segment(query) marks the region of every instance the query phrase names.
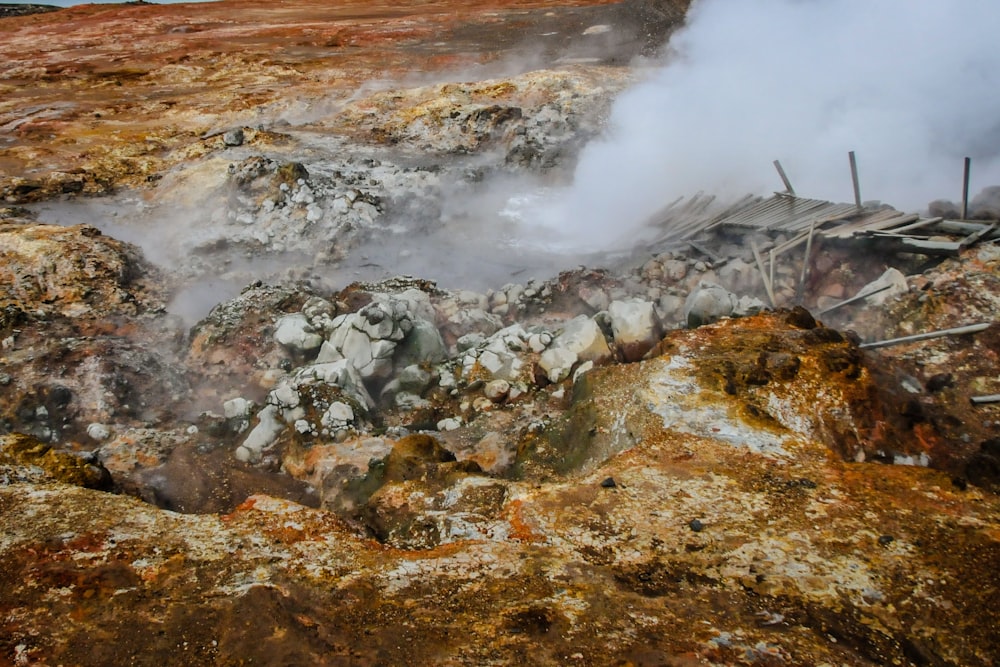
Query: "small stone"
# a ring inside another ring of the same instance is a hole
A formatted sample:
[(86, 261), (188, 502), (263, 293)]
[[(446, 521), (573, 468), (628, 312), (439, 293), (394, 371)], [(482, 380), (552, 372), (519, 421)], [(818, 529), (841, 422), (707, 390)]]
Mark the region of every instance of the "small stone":
[(502, 379), (499, 379), (488, 382), (484, 387), (484, 393), (485, 397), (494, 402), (502, 402), (508, 395), (512, 385), (507, 381)]
[(951, 373), (941, 373), (934, 375), (927, 380), (926, 387), (929, 392), (934, 393), (946, 388), (954, 385), (954, 379)]
[(796, 305), (786, 316), (786, 322), (792, 326), (800, 329), (811, 330), (816, 328), (817, 324), (815, 319), (809, 311), (800, 305)]
[(878, 543), (882, 546), (887, 546), (894, 541), (894, 537), (885, 533), (878, 538)]
[(698, 519), (693, 519), (688, 524), (690, 529), (695, 532), (700, 532), (704, 529), (705, 525)]
[(445, 418), (436, 423), (437, 430), (443, 432), (457, 430), (461, 425), (461, 421), (457, 418)]
[(223, 142), (226, 146), (235, 147), (242, 145), (244, 143), (245, 137), (244, 132), (242, 128), (237, 128), (232, 130), (225, 132), (223, 136)]
[(608, 477), (601, 481), (600, 486), (603, 488), (616, 488), (617, 484), (613, 477)]

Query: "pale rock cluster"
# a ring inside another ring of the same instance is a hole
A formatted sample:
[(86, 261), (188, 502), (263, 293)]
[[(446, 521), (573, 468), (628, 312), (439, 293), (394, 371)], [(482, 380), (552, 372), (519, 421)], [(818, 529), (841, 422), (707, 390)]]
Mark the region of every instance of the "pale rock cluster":
[[(367, 415), (377, 404), (406, 412), (432, 407), (427, 394), (433, 389), (455, 398), (470, 390), (475, 395), (463, 400), (461, 413), (437, 420), (438, 431), (455, 430), (479, 411), (512, 402), (546, 384), (574, 380), (596, 365), (641, 359), (660, 340), (665, 330), (653, 301), (636, 298), (611, 301), (597, 314), (559, 320), (554, 324), (515, 322), (506, 326), (496, 307), (515, 305), (520, 311), (530, 299), (551, 297), (551, 286), (530, 282), (527, 287), (513, 284), (498, 292), (485, 295), (469, 291), (451, 292), (416, 289), (401, 278), (370, 289), (370, 301), (355, 312), (336, 314), (337, 306), (316, 296), (307, 300), (300, 312), (282, 316), (275, 324), (274, 338), (297, 358), (310, 360), (279, 381), (269, 394), (237, 452), (238, 459), (257, 463), (287, 428), (304, 437), (332, 443), (365, 431)], [(252, 405), (244, 399), (234, 399), (225, 403), (225, 417), (240, 430), (245, 429)], [(310, 388), (325, 385), (321, 398)]]

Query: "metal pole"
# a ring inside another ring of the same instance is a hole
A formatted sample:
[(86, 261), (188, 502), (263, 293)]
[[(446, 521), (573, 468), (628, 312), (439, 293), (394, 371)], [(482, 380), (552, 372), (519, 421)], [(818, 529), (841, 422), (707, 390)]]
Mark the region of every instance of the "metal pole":
[(966, 220), (968, 213), (968, 204), (971, 164), (971, 158), (967, 156), (964, 160), (963, 195), (962, 197), (961, 218), (962, 220)]
[(817, 312), (816, 315), (821, 316), (827, 313), (842, 307), (866, 298), (882, 292), (892, 288), (894, 285), (886, 285), (865, 293), (859, 294), (830, 306)]
[(859, 347), (868, 349), (926, 340), (944, 336), (968, 334), (980, 332), (990, 327), (993, 323), (983, 323), (918, 334), (889, 340), (861, 344)]
[(1000, 403), (1000, 394), (994, 394), (996, 395), (977, 396), (971, 397), (970, 400), (974, 405), (975, 404)]
[(779, 160), (775, 159), (773, 163), (786, 189), (787, 193), (794, 197), (795, 196), (795, 192)]
[(856, 157), (856, 156), (854, 151), (849, 151), (849, 158), (853, 187), (854, 195), (856, 207), (860, 209), (862, 205)]

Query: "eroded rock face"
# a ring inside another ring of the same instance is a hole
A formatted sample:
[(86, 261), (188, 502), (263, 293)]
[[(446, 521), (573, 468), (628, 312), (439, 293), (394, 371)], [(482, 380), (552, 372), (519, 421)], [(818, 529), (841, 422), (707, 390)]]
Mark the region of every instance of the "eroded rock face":
[(349, 105), (330, 122), (338, 129), (375, 142), (413, 148), (432, 153), (483, 153), (499, 151), (507, 165), (518, 167), (551, 168), (559, 165), (564, 157), (575, 154), (584, 141), (598, 132), (610, 98), (609, 92), (617, 92), (630, 80), (623, 70), (614, 68), (579, 68), (566, 70), (542, 70), (500, 80), (490, 80), (473, 83), (453, 83), (375, 94), (359, 102)]
[[(669, 661), (687, 657), (720, 663), (771, 664), (777, 654), (789, 662), (911, 663), (915, 654), (946, 664), (971, 664), (996, 653), (995, 609), (989, 598), (997, 553), (997, 496), (974, 490), (959, 491), (940, 473), (922, 468), (837, 461), (810, 436), (811, 426), (766, 423), (719, 406), (721, 420), (741, 419), (748, 439), (786, 437), (782, 450), (750, 447), (698, 420), (666, 419), (655, 405), (673, 403), (665, 373), (678, 372), (674, 354), (604, 373), (597, 428), (613, 423), (626, 406), (632, 438), (624, 452), (595, 460), (588, 473), (526, 484), (456, 469), (441, 445), (425, 438), (395, 444), (377, 474), (383, 485), (369, 495), (364, 514), (377, 537), (415, 550), (387, 549), (329, 513), (258, 495), (225, 517), (168, 514), (126, 498), (43, 484), (0, 486), (4, 517), (34, 515), (34, 521), (13, 523), (0, 546), (7, 566), (1, 574), (17, 622), (5, 621), (6, 650), (39, 661), (91, 660), (98, 646), (79, 640), (99, 627), (108, 639), (99, 656), (117, 661), (160, 656), (185, 636), (190, 661), (200, 665), (253, 658), (261, 661), (322, 660), (345, 650), (355, 659), (477, 664), (531, 653), (538, 661), (556, 663), (568, 656), (593, 665), (615, 657)], [(783, 418), (809, 416), (810, 369), (806, 360), (793, 382), (805, 393)], [(48, 623), (53, 606), (81, 612), (72, 623)], [(684, 377), (703, 391), (725, 393), (692, 368)], [(943, 599), (953, 605), (947, 626), (928, 623)], [(262, 614), (285, 632), (248, 634)], [(638, 387), (647, 393), (652, 406), (615, 400)], [(158, 632), (140, 632), (154, 608), (166, 613)], [(618, 386), (614, 377), (630, 370), (628, 386)], [(708, 336), (724, 336), (725, 324)]]
[(135, 247), (105, 236), (95, 227), (84, 225), (65, 227), (7, 219), (0, 221), (0, 285), (9, 319), (18, 311), (25, 317), (97, 318), (112, 315), (134, 315), (163, 308), (165, 292), (153, 268), (144, 259)]

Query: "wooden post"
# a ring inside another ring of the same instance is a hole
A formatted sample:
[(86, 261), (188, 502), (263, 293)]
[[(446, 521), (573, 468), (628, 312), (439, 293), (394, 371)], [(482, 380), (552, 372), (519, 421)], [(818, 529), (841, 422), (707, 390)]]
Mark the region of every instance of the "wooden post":
[(774, 307), (778, 307), (775, 300), (774, 289), (775, 254), (774, 252), (774, 248), (769, 249), (769, 277), (768, 282), (771, 287), (771, 291), (770, 296)]
[(805, 284), (808, 277), (811, 263), (812, 245), (816, 224), (815, 219), (810, 226), (809, 234), (807, 239), (805, 253), (802, 270), (796, 296), (796, 300), (799, 305), (803, 305)]
[(771, 304), (772, 308), (776, 307), (776, 302), (773, 291), (758, 248), (755, 241), (751, 238), (751, 247), (763, 283)]
[(968, 202), (970, 178), (971, 166), (971, 158), (967, 156), (964, 160), (963, 193), (962, 198), (961, 219), (966, 221), (968, 213)]
[(773, 163), (786, 189), (787, 193), (794, 197), (795, 196), (795, 192), (779, 160), (775, 159)]
[(856, 207), (860, 209), (862, 205), (856, 157), (856, 156), (854, 151), (849, 151), (849, 159), (852, 179), (855, 202)]

